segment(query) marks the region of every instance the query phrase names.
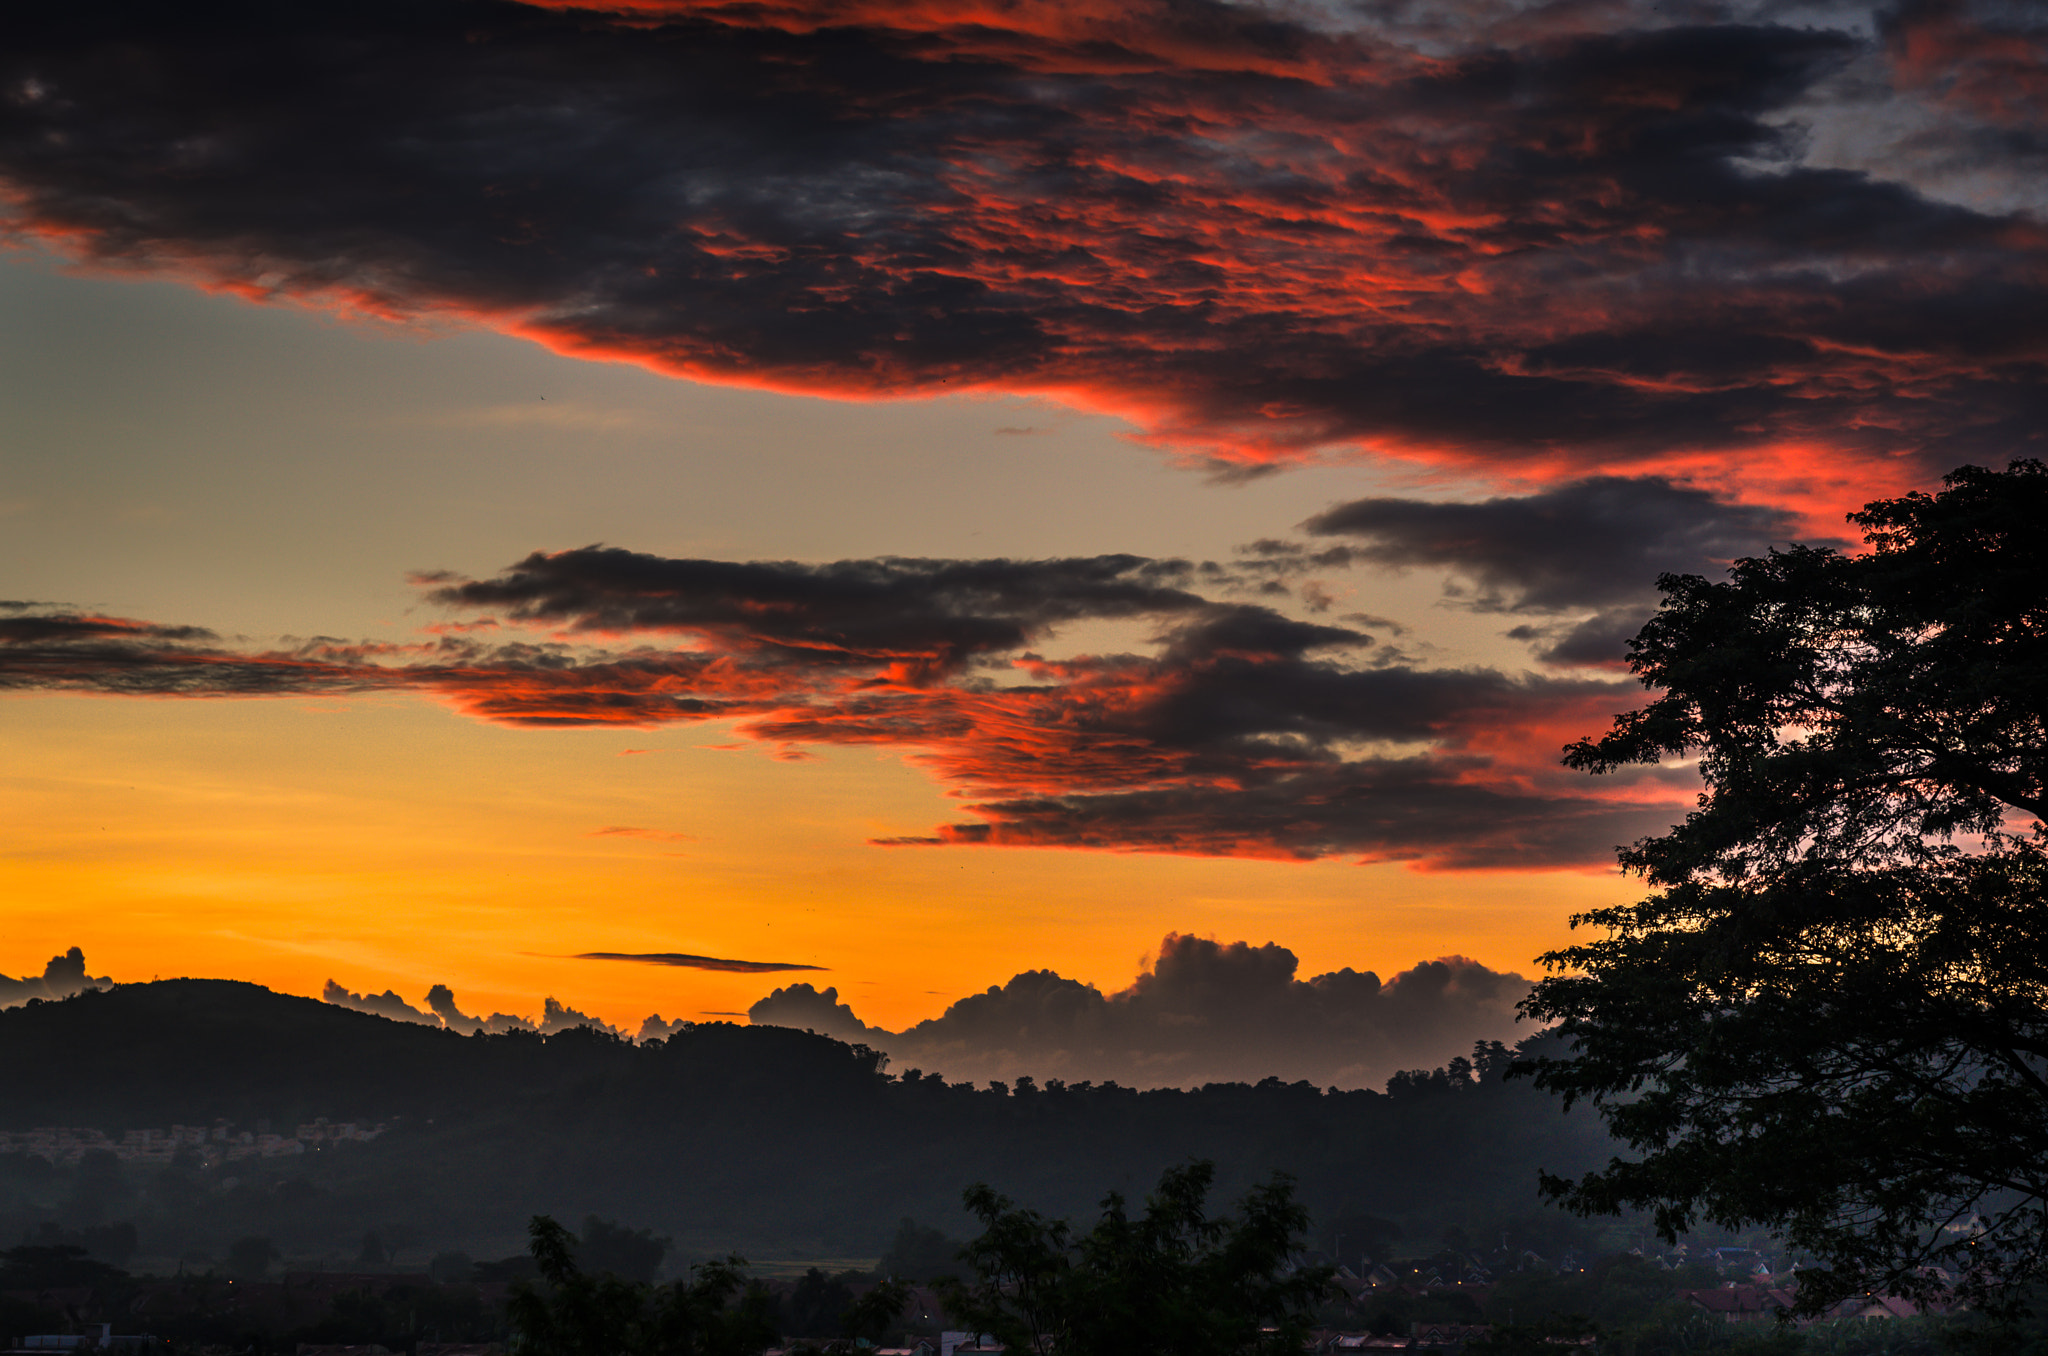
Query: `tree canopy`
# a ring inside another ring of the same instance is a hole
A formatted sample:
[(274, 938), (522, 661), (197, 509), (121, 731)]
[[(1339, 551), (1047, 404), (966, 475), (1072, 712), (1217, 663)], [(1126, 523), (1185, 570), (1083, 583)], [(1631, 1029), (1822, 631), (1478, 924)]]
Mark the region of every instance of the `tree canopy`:
[(941, 1285), (948, 1313), (967, 1328), (993, 1336), (1013, 1351), (1056, 1351), (1068, 1356), (1157, 1351), (1184, 1356), (1294, 1355), (1303, 1349), (1313, 1308), (1332, 1275), (1328, 1267), (1297, 1266), (1293, 1260), (1309, 1219), (1286, 1178), (1277, 1177), (1247, 1194), (1234, 1218), (1209, 1216), (1205, 1207), (1214, 1167), (1200, 1161), (1168, 1170), (1135, 1219), (1118, 1192), (1107, 1195), (1095, 1228), (1077, 1237), (1065, 1222), (1047, 1219), (980, 1185), (967, 1190), (966, 1202), (985, 1228), (961, 1253), (978, 1277), (972, 1284), (956, 1280)]
[(536, 1216), (530, 1223), (530, 1249), (541, 1284), (520, 1283), (507, 1306), (515, 1332), (514, 1349), (522, 1356), (753, 1356), (776, 1340), (765, 1294), (745, 1282), (742, 1260), (734, 1256), (693, 1266), (688, 1278), (661, 1287), (626, 1279), (610, 1271), (594, 1274), (578, 1265), (576, 1243), (567, 1230), (548, 1216)]
[(1529, 1017), (1557, 1021), (1572, 1053), (1533, 1061), (1537, 1085), (1595, 1104), (1633, 1156), (1546, 1190), (1585, 1214), (1648, 1207), (1668, 1237), (1704, 1219), (1727, 1227), (1764, 1223), (1825, 1264), (1802, 1278), (1802, 1306), (1873, 1286), (1913, 1295), (1952, 1288), (1996, 1308), (2043, 1272), (2048, 1172), (2048, 708), (2048, 468), (2028, 460), (2001, 471), (1963, 467), (1939, 491), (1877, 502), (1850, 516), (1869, 544), (1860, 554), (1803, 546), (1737, 562), (1725, 582), (1665, 575), (1661, 609), (1632, 642), (1631, 668), (1658, 696), (1600, 737), (1571, 745), (1565, 762), (1588, 772), (1695, 759), (1706, 789), (1682, 825), (1621, 850), (1620, 861), (1657, 891), (1643, 900), (1575, 918), (1606, 935), (1544, 957), (1552, 971), (1524, 1006)]

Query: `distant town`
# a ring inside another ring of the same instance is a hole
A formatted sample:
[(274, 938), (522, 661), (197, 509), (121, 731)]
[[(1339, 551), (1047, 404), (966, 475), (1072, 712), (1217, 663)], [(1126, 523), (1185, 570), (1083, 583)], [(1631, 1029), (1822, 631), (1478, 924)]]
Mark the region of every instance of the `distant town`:
[(174, 1124), (166, 1128), (129, 1129), (117, 1140), (98, 1128), (64, 1127), (37, 1127), (22, 1131), (0, 1131), (0, 1154), (19, 1154), (45, 1159), (55, 1164), (74, 1165), (90, 1152), (107, 1152), (123, 1162), (169, 1164), (180, 1152), (192, 1153), (207, 1165), (253, 1158), (288, 1158), (335, 1145), (373, 1141), (387, 1132), (386, 1124), (369, 1125), (352, 1121), (335, 1123), (323, 1117), (297, 1126), (290, 1137), (273, 1131), (265, 1121), (253, 1130), (238, 1129), (223, 1119), (206, 1126)]

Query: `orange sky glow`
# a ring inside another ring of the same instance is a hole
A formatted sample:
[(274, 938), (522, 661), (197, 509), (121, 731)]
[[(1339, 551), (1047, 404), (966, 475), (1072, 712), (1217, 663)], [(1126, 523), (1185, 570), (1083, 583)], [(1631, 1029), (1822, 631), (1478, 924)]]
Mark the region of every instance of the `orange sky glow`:
[[(1624, 661), (1663, 571), (1703, 573), (1792, 540), (1854, 548), (1843, 513), (1973, 463), (2039, 454), (2048, 361), (2048, 205), (2017, 137), (2048, 114), (2048, 28), (1962, 0), (1790, 23), (1744, 9), (1685, 21), (1654, 6), (1447, 5), (1430, 14), (1215, 3), (907, 5), (638, 0), (280, 14), (271, 28), (139, 28), (124, 40), (151, 78), (126, 79), (96, 27), (54, 17), (24, 37), (0, 157), (0, 589), (0, 971), (21, 975), (77, 944), (96, 975), (231, 975), (299, 993), (452, 990), (466, 1013), (533, 1016), (548, 996), (613, 1025), (740, 1014), (783, 984), (831, 985), (866, 1023), (901, 1029), (1032, 968), (1121, 991), (1185, 935), (1288, 947), (1302, 979), (1349, 966), (1391, 977), (1434, 957), (1526, 977), (1576, 912), (1626, 897), (1612, 850), (1683, 815), (1698, 785), (1677, 765), (1591, 779), (1558, 767), (1559, 749), (1641, 700)], [(577, 958), (587, 952), (719, 958), (741, 970)]]

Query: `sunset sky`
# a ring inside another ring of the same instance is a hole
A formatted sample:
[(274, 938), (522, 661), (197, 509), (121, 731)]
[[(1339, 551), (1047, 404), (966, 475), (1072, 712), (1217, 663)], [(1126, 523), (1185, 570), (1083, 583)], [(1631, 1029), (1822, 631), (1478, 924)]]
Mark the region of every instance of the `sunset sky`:
[(1844, 544), (1843, 511), (1974, 464), (2041, 455), (2048, 418), (2048, 19), (2023, 3), (1205, 3), (634, 0), (611, 7), (428, 0), (164, 5), (29, 6), (0, 63), (0, 619), (0, 972), (18, 976), (77, 944), (95, 975), (230, 975), (301, 993), (451, 988), (464, 1011), (537, 1015), (547, 995), (615, 1024), (741, 1013), (781, 984), (830, 985), (865, 1023), (900, 1029), (1029, 969), (1119, 992), (1210, 937), (1220, 987), (1286, 948), (1304, 980), (1348, 967), (1387, 979), (1440, 956), (1484, 988), (1565, 940), (1570, 913), (1627, 896), (1611, 851), (1682, 816), (1698, 787), (1683, 766), (1591, 779), (1557, 766), (1558, 748), (1642, 699), (1620, 662), (1665, 570), (1703, 572), (1788, 540)]

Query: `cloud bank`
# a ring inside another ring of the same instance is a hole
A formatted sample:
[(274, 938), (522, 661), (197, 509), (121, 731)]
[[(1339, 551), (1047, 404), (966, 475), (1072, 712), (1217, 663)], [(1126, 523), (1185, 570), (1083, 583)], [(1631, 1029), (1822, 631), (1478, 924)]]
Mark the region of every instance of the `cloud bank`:
[(1033, 393), (1129, 418), (1157, 443), (1246, 465), (1360, 450), (1530, 477), (1685, 464), (1790, 491), (1892, 461), (1895, 482), (2040, 446), (2048, 235), (2040, 217), (2048, 25), (2037, 9), (1973, 0), (1807, 6), (1783, 23), (1772, 6), (1354, 5), (1341, 32), (1291, 10), (1202, 0), (1047, 0), (947, 8), (815, 0), (625, 0), (576, 6), (473, 0), (275, 6), (31, 3), (14, 17), (0, 78), (0, 191), (8, 229), (95, 267), (170, 275), (256, 297), (495, 326), (571, 354), (631, 360), (692, 378), (859, 399), (967, 390)]
[[(1047, 970), (1022, 971), (1006, 983), (952, 1003), (943, 1014), (898, 1033), (868, 1026), (830, 989), (801, 982), (773, 990), (742, 1015), (755, 1024), (802, 1028), (888, 1052), (901, 1076), (968, 1080), (1106, 1082), (1142, 1087), (1305, 1079), (1320, 1086), (1377, 1087), (1401, 1069), (1437, 1066), (1480, 1041), (1515, 1038), (1515, 1007), (1531, 981), (1454, 956), (1418, 964), (1387, 979), (1347, 968), (1301, 980), (1296, 956), (1286, 948), (1170, 934), (1130, 987), (1110, 995)], [(322, 1000), (391, 1020), (443, 1027), (465, 1035), (522, 1031), (548, 1035), (584, 1026), (625, 1039), (630, 1034), (548, 996), (538, 1019), (499, 1013), (485, 1019), (464, 1014), (447, 984), (432, 985), (422, 1010), (395, 992), (355, 993), (329, 979)], [(0, 980), (0, 1006), (112, 986), (112, 980), (87, 978), (81, 950), (52, 959), (42, 980)], [(668, 1038), (694, 1023), (649, 1015), (631, 1037), (642, 1042)]]
[(545, 999), (539, 1019), (497, 1012), (486, 1018), (470, 1016), (461, 1012), (452, 989), (440, 983), (430, 987), (424, 1010), (409, 1005), (394, 989), (378, 994), (356, 994), (331, 979), (326, 982), (321, 997), (324, 1002), (398, 1021), (445, 1028), (468, 1036), (480, 1031), (496, 1034), (523, 1030), (545, 1035), (585, 1026), (617, 1036), (625, 1033), (550, 996)]
[[(1045, 560), (873, 559), (820, 564), (673, 559), (598, 546), (529, 556), (492, 579), (425, 578), (428, 599), (466, 618), (408, 646), (315, 640), (272, 651), (226, 644), (204, 630), (49, 610), (0, 619), (0, 689), (195, 697), (285, 696), (404, 690), (429, 694), (472, 716), (506, 725), (647, 727), (718, 719), (783, 757), (813, 746), (893, 747), (964, 802), (959, 820), (878, 840), (892, 846), (1002, 845), (1305, 859), (1342, 855), (1442, 869), (1604, 866), (1616, 845), (1668, 826), (1690, 781), (1653, 767), (1592, 783), (1557, 767), (1557, 750), (1633, 703), (1633, 688), (1602, 677), (1416, 667), (1356, 628), (1300, 619), (1238, 597), (1258, 593), (1258, 572), (1125, 555)], [(1145, 650), (1049, 657), (1042, 650), (1062, 625), (1119, 622)]]
[(866, 1026), (832, 989), (801, 983), (777, 989), (748, 1010), (753, 1023), (805, 1028), (886, 1051), (896, 1068), (935, 1071), (950, 1080), (1112, 1081), (1136, 1087), (1305, 1079), (1320, 1086), (1376, 1087), (1400, 1069), (1435, 1066), (1482, 1040), (1515, 1038), (1515, 1004), (1528, 992), (1530, 981), (1457, 956), (1421, 963), (1382, 982), (1376, 974), (1345, 969), (1301, 980), (1296, 955), (1279, 945), (1252, 946), (1174, 934), (1163, 940), (1157, 959), (1126, 989), (1109, 995), (1045, 969), (1020, 973), (1005, 984), (955, 1002), (940, 1016), (898, 1033)]

